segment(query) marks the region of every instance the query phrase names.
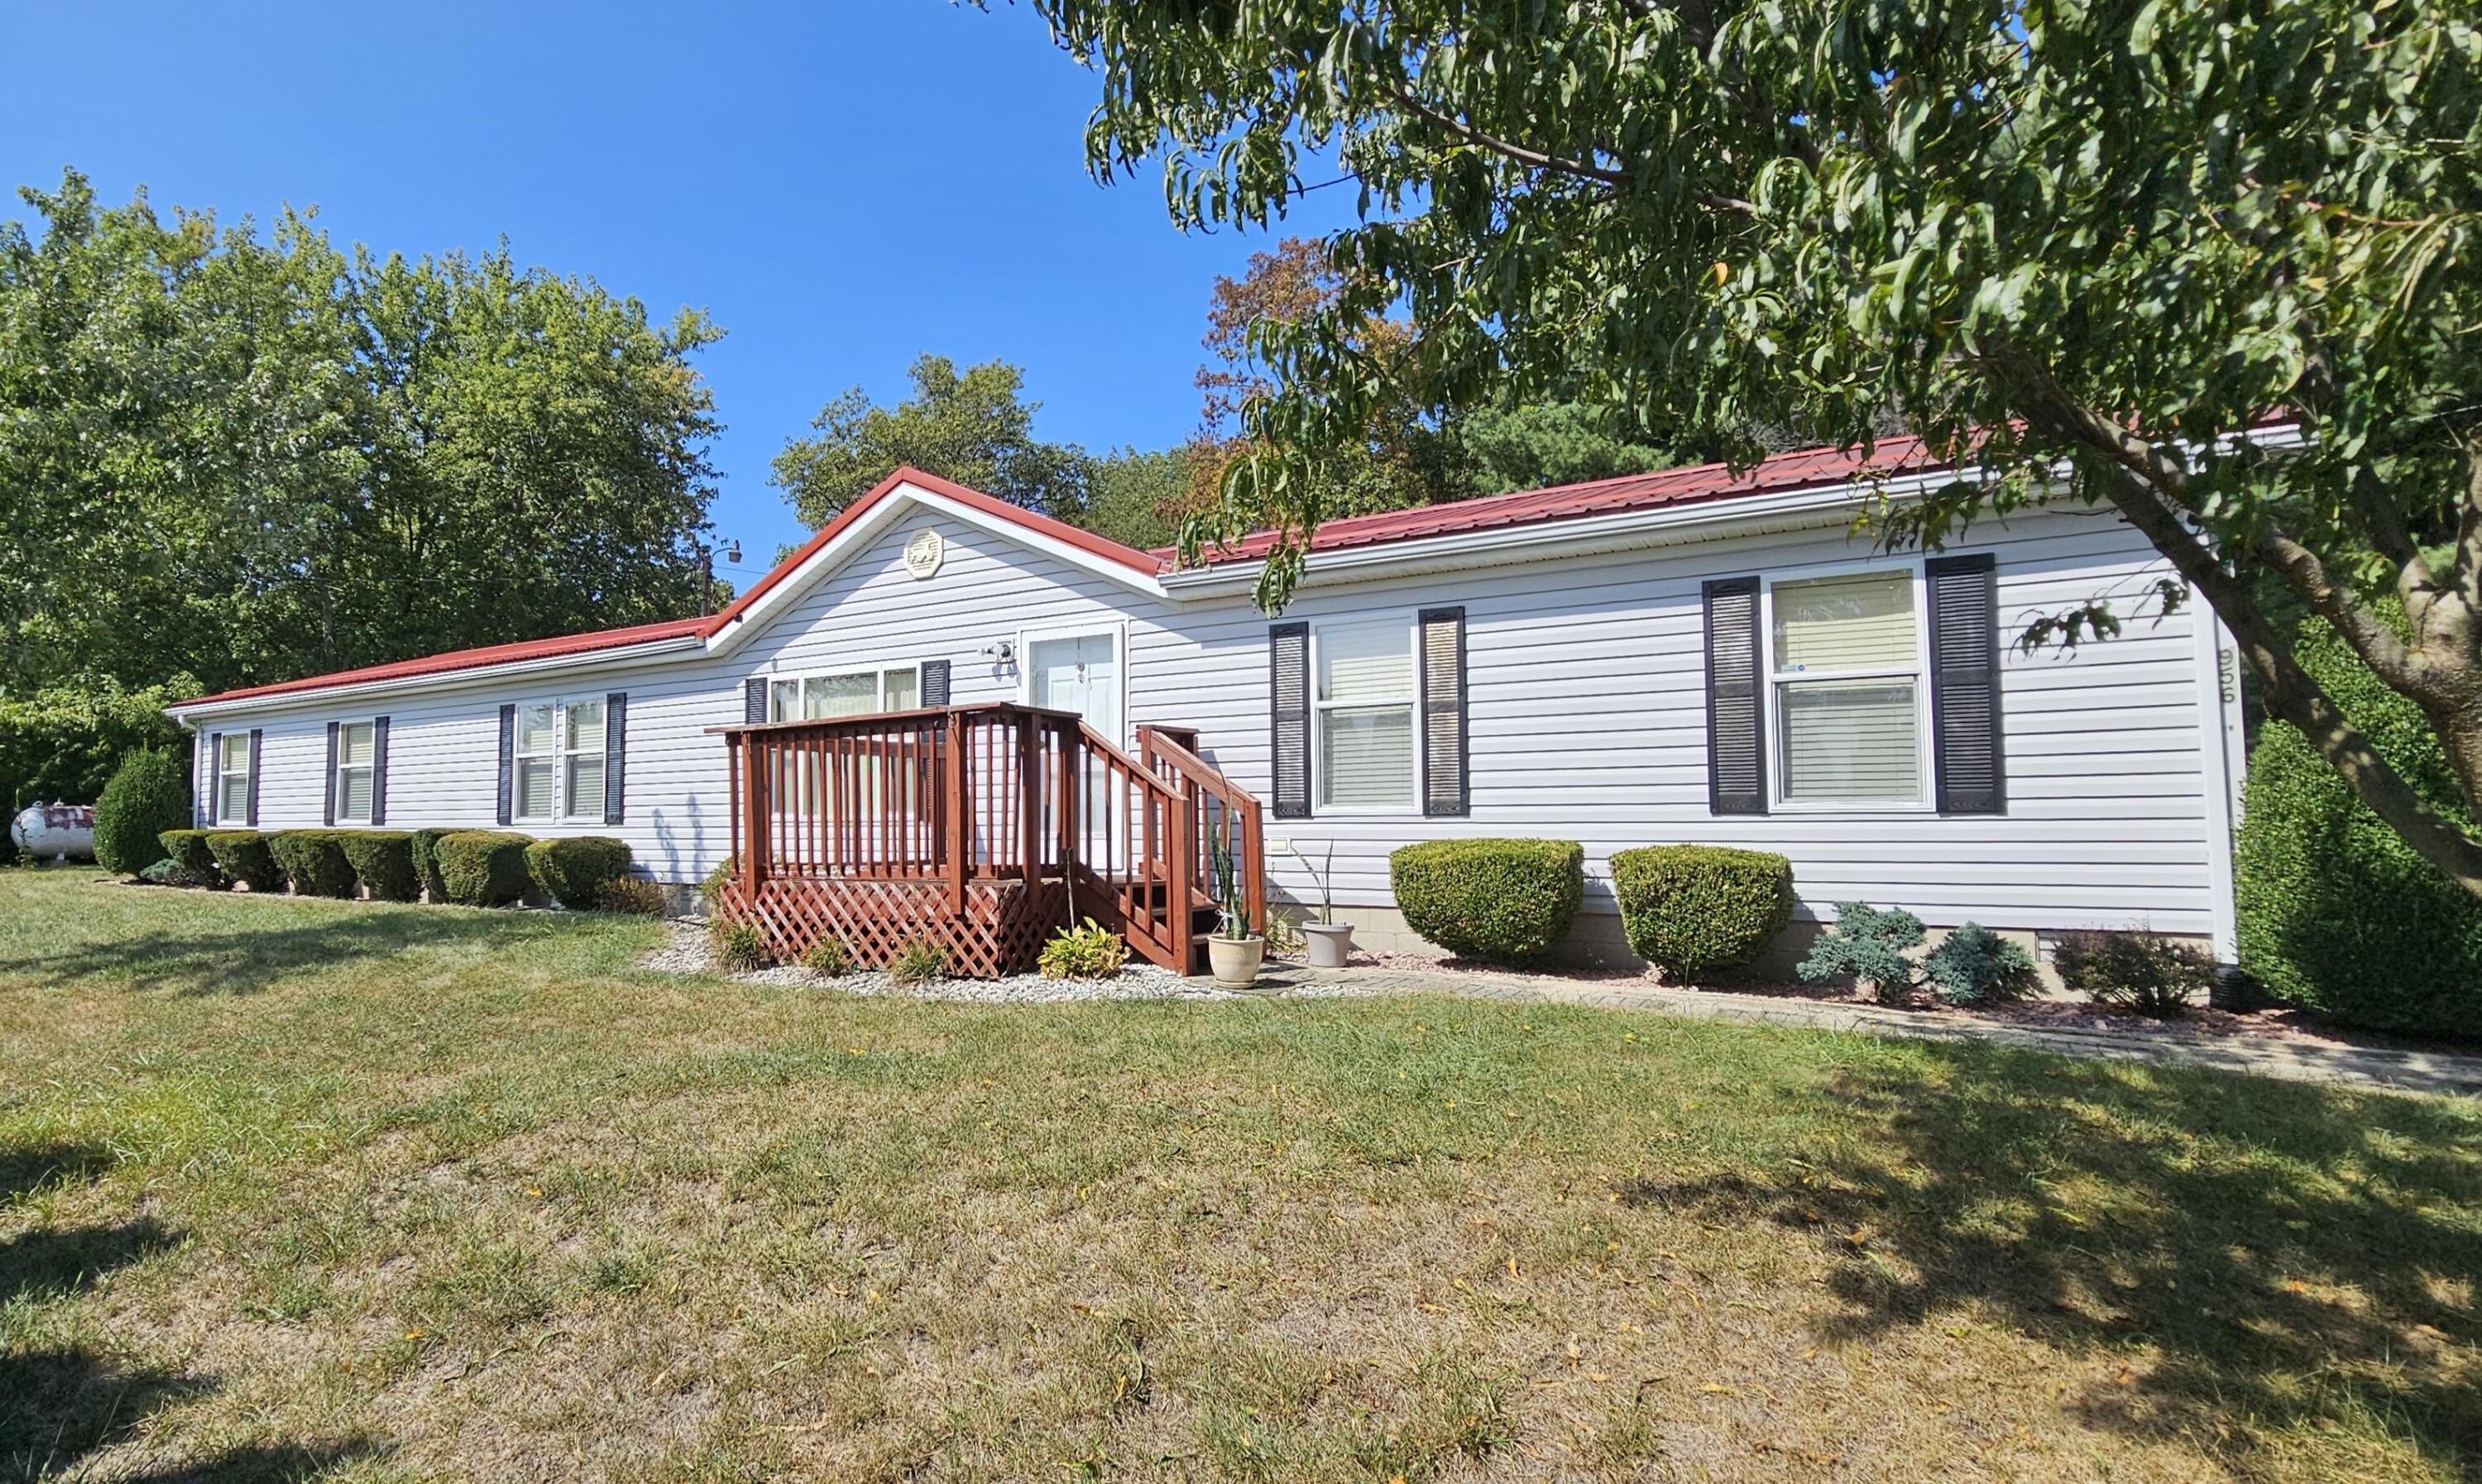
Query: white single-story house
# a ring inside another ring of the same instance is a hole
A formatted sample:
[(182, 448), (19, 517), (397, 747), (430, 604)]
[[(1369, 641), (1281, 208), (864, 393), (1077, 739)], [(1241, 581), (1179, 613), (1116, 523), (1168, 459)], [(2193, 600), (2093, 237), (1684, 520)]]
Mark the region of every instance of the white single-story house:
[(2070, 650), (2024, 651), (2010, 641), (2030, 619), (2107, 593), (2137, 598), (2170, 569), (2115, 513), (2067, 501), (1981, 522), (1939, 555), (1886, 554), (1849, 534), (1857, 511), (1956, 477), (1900, 440), (1864, 457), (1821, 450), (1777, 456), (1748, 470), (1692, 467), (1331, 522), (1318, 529), (1294, 602), (1273, 619), (1252, 605), (1264, 537), (1187, 569), (911, 469), (893, 475), (716, 616), (478, 649), (202, 697), (172, 712), (196, 734), (200, 822), (252, 827), (450, 826), (621, 836), (659, 882), (696, 883), (735, 851), (738, 779), (722, 728), (1005, 702), (1079, 712), (1088, 731), (1134, 751), (1140, 726), (1193, 731), (1195, 752), (1264, 806), (1267, 881), (1277, 898), (1315, 902), (1310, 864), (1333, 858), (1333, 900), (1368, 944), (1397, 939), (1387, 855), (1407, 842), (1463, 835), (1581, 840), (1590, 877), (1579, 945), (1608, 952), (1619, 939), (1604, 865), (1612, 852), (1645, 844), (1707, 841), (1787, 855), (1805, 918), (1850, 898), (1911, 909), (1936, 929), (1970, 919), (2016, 932), (2144, 927), (2234, 948), (2231, 842), (2242, 759), (2236, 653), (2202, 604)]

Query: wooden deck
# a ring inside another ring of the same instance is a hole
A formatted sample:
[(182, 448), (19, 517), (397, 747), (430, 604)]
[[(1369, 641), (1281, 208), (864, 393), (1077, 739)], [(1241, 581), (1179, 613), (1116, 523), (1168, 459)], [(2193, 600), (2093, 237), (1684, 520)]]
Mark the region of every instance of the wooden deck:
[(948, 945), (950, 972), (982, 978), (1027, 971), (1054, 930), (1090, 917), (1123, 937), (1142, 957), (1181, 973), (1204, 971), (1204, 938), (1219, 908), (1209, 847), (1218, 836), (1231, 840), (1238, 903), (1254, 927), (1266, 921), (1261, 806), (1197, 755), (1195, 732), (1141, 727), (1135, 757), (1090, 729), (1073, 713), (1000, 703), (718, 729), (729, 750), (734, 866), (718, 910), (760, 924), (779, 959), (795, 962), (825, 936), (836, 936), (858, 964), (880, 967), (917, 935)]

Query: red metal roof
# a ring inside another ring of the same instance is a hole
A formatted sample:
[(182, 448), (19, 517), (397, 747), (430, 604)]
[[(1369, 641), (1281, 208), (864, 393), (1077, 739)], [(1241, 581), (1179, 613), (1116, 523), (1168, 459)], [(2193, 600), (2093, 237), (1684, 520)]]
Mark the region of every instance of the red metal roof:
[[(1820, 447), (1773, 456), (1735, 475), (1727, 464), (1711, 464), (1327, 521), (1318, 527), (1309, 544), (1311, 551), (1329, 551), (1424, 538), (1816, 488), (1829, 488), (1943, 466), (1927, 456), (1918, 438), (1884, 439), (1867, 455)], [(1275, 548), (1276, 533), (1261, 530), (1204, 555), (1209, 566), (1258, 560)], [(1153, 554), (1169, 564), (1176, 553), (1166, 547)]]
[(740, 618), (754, 602), (903, 484), (913, 485), (1102, 557), (1151, 577), (1160, 570), (1156, 557), (911, 467), (903, 467), (853, 504), (718, 614), (535, 640), (476, 648), (220, 693), (181, 703), (186, 707), (396, 679), (408, 679), (529, 660), (584, 654), (679, 637), (713, 635)]

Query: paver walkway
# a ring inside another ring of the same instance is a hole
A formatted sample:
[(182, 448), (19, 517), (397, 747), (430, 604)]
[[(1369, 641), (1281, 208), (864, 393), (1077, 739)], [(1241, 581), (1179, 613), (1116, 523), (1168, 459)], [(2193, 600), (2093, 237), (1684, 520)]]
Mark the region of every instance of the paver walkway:
[(2317, 1045), (2244, 1036), (2211, 1037), (2173, 1030), (2119, 1032), (2013, 1024), (1861, 1005), (1592, 980), (1568, 981), (1398, 968), (1314, 969), (1283, 963), (1270, 966), (1264, 979), (1281, 985), (1334, 983), (1377, 994), (1441, 994), (1523, 1003), (1554, 1003), (1649, 1012), (1689, 1018), (1945, 1041), (1982, 1041), (2069, 1055), (2214, 1068), (2275, 1077), (2416, 1093), (2482, 1096), (2482, 1055)]

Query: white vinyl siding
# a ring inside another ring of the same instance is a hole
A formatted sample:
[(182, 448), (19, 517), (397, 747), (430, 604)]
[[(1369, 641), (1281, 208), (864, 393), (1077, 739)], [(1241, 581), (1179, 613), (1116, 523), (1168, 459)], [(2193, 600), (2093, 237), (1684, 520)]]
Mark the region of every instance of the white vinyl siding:
[(1777, 747), (1773, 769), (1779, 802), (1796, 805), (1821, 803), (1920, 804), (1925, 798), (1927, 692), (1916, 595), (1917, 570), (1910, 564), (1898, 569), (1770, 582), (1768, 640)]
[(219, 823), (239, 828), (249, 819), (251, 735), (247, 730), (224, 733), (219, 745), (222, 756), (218, 760), (216, 781)]
[(336, 817), (339, 823), (371, 824), (374, 812), (375, 753), (375, 725), (369, 721), (340, 725), (337, 743)]
[[(2204, 935), (2215, 922), (2213, 847), (2225, 804), (2207, 784), (2201, 736), (2223, 737), (2209, 632), (2196, 606), (2068, 653), (2005, 651), (2001, 704), (2010, 790), (2007, 816), (1904, 815), (1822, 804), (1762, 815), (1714, 817), (1707, 808), (1701, 582), (1759, 572), (1784, 583), (1849, 572), (1871, 555), (1837, 525), (1520, 562), (1470, 562), (1432, 574), (1305, 585), (1285, 616), (1317, 625), (1389, 623), (1407, 630), (1422, 606), (1465, 608), (1471, 817), (1432, 820), (1403, 808), (1267, 823), (1267, 833), (1323, 861), (1332, 844), (1338, 913), (1390, 905), (1387, 854), (1412, 840), (1470, 835), (1578, 839), (1587, 850), (1587, 912), (1610, 914), (1609, 855), (1643, 844), (1705, 843), (1776, 851), (1790, 858), (1804, 917), (1826, 915), (1838, 899), (1904, 906), (1940, 927), (1971, 918), (2003, 929), (2130, 926)], [(1126, 624), (1127, 722), (1198, 728), (1207, 758), (1263, 800), (1270, 799), (1268, 620), (1243, 594), (1168, 603), (949, 516), (915, 512), (794, 598), (743, 645), (724, 654), (629, 663), (588, 658), (553, 686), (538, 676), (402, 692), (380, 706), (390, 714), (388, 815), (395, 826), (488, 828), (495, 816), (498, 706), (567, 690), (627, 691), (631, 808), (623, 827), (527, 821), (528, 834), (616, 833), (658, 881), (695, 884), (729, 854), (731, 810), (721, 728), (743, 722), (743, 683), (951, 660), (954, 705), (1016, 700), (1021, 675), (986, 651), (1022, 633)], [(2165, 568), (2141, 537), (2108, 512), (2055, 508), (1977, 522), (1952, 551), (1995, 553), (2001, 634), (2101, 592), (2141, 593)], [(317, 825), (326, 726), (339, 708), (306, 696), (299, 706), (198, 720), (201, 732), (266, 727), (260, 806), (263, 829)], [(905, 540), (927, 525), (946, 539), (947, 558), (934, 580), (913, 580), (900, 565)], [(1289, 852), (1275, 850), (1268, 862), (1280, 896), (1315, 900), (1315, 888)]]
[(1417, 798), (1413, 630), (1409, 620), (1383, 620), (1376, 622), (1314, 625), (1311, 629), (1315, 760), (1313, 770), (1319, 807), (1333, 809), (1411, 809)]

